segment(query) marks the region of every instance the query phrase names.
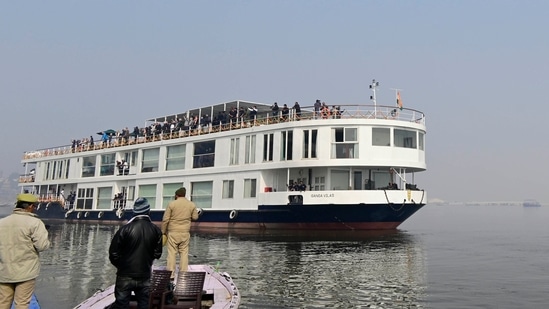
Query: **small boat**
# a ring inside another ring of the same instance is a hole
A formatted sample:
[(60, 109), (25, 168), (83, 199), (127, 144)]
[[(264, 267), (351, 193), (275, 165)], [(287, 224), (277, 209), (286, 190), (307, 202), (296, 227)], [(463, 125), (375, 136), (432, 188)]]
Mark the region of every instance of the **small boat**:
[(537, 200), (529, 199), (528, 199), (524, 201), (523, 204), (524, 207), (540, 207), (541, 205)]
[[(189, 265), (188, 271), (179, 273), (175, 278), (173, 294), (174, 294), (174, 300), (177, 296), (176, 292), (180, 286), (187, 288), (199, 281), (195, 279), (189, 279), (184, 275), (202, 274), (198, 288), (199, 293), (201, 296), (198, 300), (200, 308), (217, 309), (235, 309), (239, 307), (240, 303), (240, 295), (238, 289), (229, 274), (225, 272), (221, 272), (209, 265)], [(98, 291), (93, 295), (75, 307), (73, 309), (103, 309), (109, 306), (115, 301), (114, 290), (114, 284), (105, 289)], [(157, 308), (176, 308), (184, 300), (180, 300), (177, 305), (164, 303), (164, 298), (162, 298), (162, 305), (157, 304)], [(165, 266), (153, 266), (153, 277), (156, 272), (167, 272)], [(136, 308), (136, 301), (130, 301), (130, 308)], [(153, 282), (155, 279), (151, 278), (151, 294), (153, 294)], [(166, 280), (169, 282), (169, 275)]]

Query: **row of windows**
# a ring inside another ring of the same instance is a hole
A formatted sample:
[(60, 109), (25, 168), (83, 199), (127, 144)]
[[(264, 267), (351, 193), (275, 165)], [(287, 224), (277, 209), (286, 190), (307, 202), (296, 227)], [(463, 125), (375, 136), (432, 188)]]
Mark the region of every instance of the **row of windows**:
[[(174, 200), (174, 192), (179, 188), (183, 186), (183, 183), (170, 183), (162, 185), (162, 203), (161, 207), (156, 207), (156, 198), (157, 184), (139, 185), (138, 190), (139, 197), (147, 198), (152, 208), (161, 208), (165, 209), (170, 201)], [(213, 196), (213, 181), (207, 181), (203, 182), (191, 182), (190, 198), (199, 208), (211, 208)], [(99, 187), (97, 195), (97, 209), (111, 209), (116, 205), (113, 199), (114, 193), (112, 187)], [(94, 188), (82, 188), (77, 191), (76, 209), (92, 209), (94, 197)], [(243, 179), (243, 198), (255, 198), (257, 193), (257, 179)], [(234, 180), (225, 180), (222, 184), (222, 190), (221, 197), (224, 199), (230, 199), (234, 198)], [(123, 201), (132, 201), (136, 198), (134, 186), (122, 188)]]
[[(331, 129), (331, 158), (340, 159), (359, 158), (358, 147), (359, 141), (357, 128), (339, 127)], [(214, 167), (216, 144), (215, 140), (193, 143), (192, 168)], [(393, 145), (398, 147), (424, 150), (424, 134), (420, 132), (400, 129), (393, 129)], [(187, 153), (185, 144), (166, 147), (165, 167), (166, 171), (185, 169)], [(160, 156), (160, 148), (142, 149), (140, 173), (158, 172), (160, 168), (159, 160)], [(302, 158), (317, 158), (318, 130), (302, 130)], [(281, 161), (293, 160), (294, 144), (294, 131), (290, 130), (280, 132), (280, 156)], [(101, 155), (99, 176), (113, 175), (118, 171), (119, 175), (128, 174), (128, 170), (120, 170), (115, 159), (115, 154)], [(372, 128), (372, 146), (391, 146), (391, 128)], [(263, 162), (272, 162), (274, 157), (274, 146), (275, 138), (274, 133), (263, 134), (262, 157)], [(245, 136), (244, 155), (244, 164), (250, 164), (255, 163), (256, 153), (256, 135)], [(230, 165), (240, 165), (240, 138), (231, 138), (228, 159)], [(82, 177), (95, 177), (96, 163), (96, 156), (83, 157)], [(127, 168), (136, 174), (136, 167), (137, 151), (124, 154), (125, 161), (129, 163)]]

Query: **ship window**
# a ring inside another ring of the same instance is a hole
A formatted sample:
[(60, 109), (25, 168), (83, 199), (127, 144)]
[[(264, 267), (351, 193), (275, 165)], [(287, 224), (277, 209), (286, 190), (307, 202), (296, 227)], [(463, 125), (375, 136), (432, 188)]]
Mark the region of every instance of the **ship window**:
[(317, 156), (317, 150), (316, 152), (317, 144), (317, 136), (318, 130), (314, 129), (316, 130), (304, 130), (303, 133), (303, 158), (316, 158)]
[(420, 132), (419, 131), (418, 145), (420, 150), (424, 150), (424, 133)]
[(138, 196), (147, 199), (150, 205), (150, 208), (153, 209), (157, 207), (155, 207), (156, 203), (156, 193), (157, 185), (155, 184), (151, 184), (147, 185), (140, 185), (139, 187)]
[(212, 208), (212, 203), (213, 181), (207, 181), (205, 182), (192, 182), (191, 199), (197, 207), (202, 208)]
[(159, 152), (159, 148), (156, 148), (152, 149), (144, 149), (143, 152), (143, 156), (142, 163), (141, 172), (145, 173), (146, 172), (157, 172), (158, 170)]
[(319, 191), (325, 190), (325, 177), (321, 176), (317, 177), (314, 177), (312, 186), (312, 190), (315, 191)]
[(372, 145), (375, 146), (390, 146), (390, 129), (388, 128), (373, 128), (372, 131)]
[(281, 160), (292, 160), (293, 154), (293, 131), (282, 131), (281, 134)]
[(93, 177), (95, 174), (95, 165), (96, 159), (93, 155), (89, 157), (84, 157), (82, 161), (82, 177)]
[(264, 134), (263, 147), (263, 161), (265, 162), (269, 161), (273, 161), (273, 150), (274, 138), (274, 134), (270, 133), (272, 134)]
[(238, 165), (239, 163), (239, 143), (240, 139), (238, 138), (232, 138), (230, 141), (230, 160), (229, 164), (232, 165)]
[(210, 167), (214, 166), (215, 156), (215, 141), (208, 141), (204, 142), (194, 143), (193, 168), (197, 168)]
[(256, 190), (257, 192), (256, 185), (256, 179), (244, 179), (244, 198), (252, 198), (256, 197)]
[(226, 199), (235, 197), (234, 196), (234, 180), (225, 180), (224, 179), (223, 184), (222, 198)]
[(399, 129), (395, 129), (394, 132), (394, 139), (395, 147), (412, 148), (416, 149), (417, 147), (417, 142), (416, 144), (417, 138), (417, 132), (415, 131), (405, 130)]
[(77, 193), (76, 208), (79, 209), (92, 209), (93, 203), (94, 188), (80, 188)]
[(124, 153), (124, 161), (127, 162), (128, 162), (129, 166), (136, 166), (137, 164), (137, 157), (138, 153), (137, 151), (134, 151), (130, 152)]
[(165, 209), (169, 203), (175, 199), (175, 193), (179, 188), (183, 187), (183, 183), (179, 182), (180, 183), (172, 183), (164, 184), (163, 187), (163, 197), (162, 208)]
[(332, 146), (331, 157), (339, 159), (344, 158), (358, 158), (358, 151), (357, 132), (357, 128), (332, 128)]
[(245, 164), (255, 163), (255, 158), (256, 140), (256, 136), (254, 135), (249, 135), (251, 136), (246, 136), (245, 144)]
[(166, 169), (167, 171), (172, 170), (180, 170), (185, 168), (185, 161), (186, 145), (174, 145), (176, 146), (171, 146), (167, 147)]
[(101, 187), (103, 188), (98, 188), (97, 207), (99, 209), (111, 209), (112, 207), (112, 201), (114, 196), (112, 192), (112, 187)]
[(100, 176), (103, 176), (114, 175), (115, 167), (115, 154), (113, 153), (114, 154), (109, 154), (101, 155)]

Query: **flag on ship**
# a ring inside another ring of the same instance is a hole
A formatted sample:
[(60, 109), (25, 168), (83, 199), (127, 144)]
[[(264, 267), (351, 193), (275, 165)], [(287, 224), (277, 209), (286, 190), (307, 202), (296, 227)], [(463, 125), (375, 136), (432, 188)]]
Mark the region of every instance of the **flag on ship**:
[(400, 93), (401, 92), (397, 91), (397, 98), (396, 96), (397, 105), (400, 109), (401, 111), (403, 108), (402, 103), (400, 95)]

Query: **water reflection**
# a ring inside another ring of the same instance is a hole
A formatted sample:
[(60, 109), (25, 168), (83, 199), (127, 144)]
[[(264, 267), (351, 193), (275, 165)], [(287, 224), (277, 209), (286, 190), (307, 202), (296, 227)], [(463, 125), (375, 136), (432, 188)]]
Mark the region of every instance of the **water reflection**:
[[(190, 262), (212, 264), (231, 274), (238, 286), (242, 296), (242, 308), (341, 308), (358, 307), (381, 308), (421, 308), (426, 284), (423, 243), (415, 236), (399, 231), (371, 232), (297, 232), (293, 231), (277, 232), (246, 233), (235, 231), (228, 233), (214, 230), (195, 232), (192, 237)], [(52, 248), (42, 255), (42, 273), (38, 280), (37, 291), (40, 302), (44, 308), (71, 308), (97, 290), (113, 283), (115, 279), (115, 269), (110, 264), (108, 258), (108, 245), (118, 226), (83, 223), (60, 223), (51, 225)], [(158, 264), (165, 265), (166, 251)]]

